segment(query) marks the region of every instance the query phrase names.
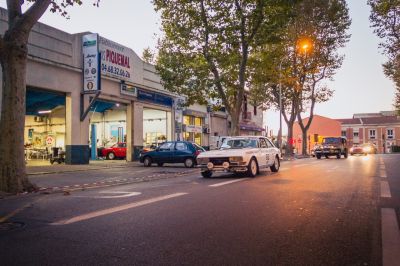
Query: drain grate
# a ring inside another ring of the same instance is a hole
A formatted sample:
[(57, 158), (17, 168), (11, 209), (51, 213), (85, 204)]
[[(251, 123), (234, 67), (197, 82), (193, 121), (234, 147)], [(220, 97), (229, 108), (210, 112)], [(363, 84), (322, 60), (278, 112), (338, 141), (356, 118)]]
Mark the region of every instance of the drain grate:
[(4, 223), (0, 223), (0, 231), (8, 231), (20, 228), (22, 228), (26, 225), (24, 223), (20, 222), (2, 222)]

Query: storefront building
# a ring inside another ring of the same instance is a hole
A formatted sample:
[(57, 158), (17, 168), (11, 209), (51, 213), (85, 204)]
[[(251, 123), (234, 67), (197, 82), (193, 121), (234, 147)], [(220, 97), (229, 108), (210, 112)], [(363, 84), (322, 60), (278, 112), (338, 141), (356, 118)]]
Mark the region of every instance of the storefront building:
[[(28, 49), (27, 84), (25, 130), (25, 144), (27, 161), (34, 160), (47, 160), (54, 147), (65, 152), (66, 164), (88, 164), (90, 158), (97, 159), (99, 155), (97, 151), (99, 147), (106, 147), (116, 143), (126, 143), (126, 159), (130, 161), (138, 157), (140, 150), (146, 145), (174, 139), (174, 95), (164, 90), (154, 67), (142, 61), (133, 50), (95, 34), (89, 33), (70, 34), (40, 23), (37, 23), (30, 34)], [(7, 27), (7, 11), (0, 8), (0, 35)]]
[(196, 104), (194, 104), (183, 110), (183, 131), (182, 129), (183, 140), (193, 142), (199, 145), (203, 146), (207, 148), (209, 145), (209, 114), (207, 111), (207, 107)]
[[(141, 150), (146, 146), (156, 146), (166, 141), (175, 140), (188, 140), (209, 149), (211, 136), (229, 135), (229, 118), (225, 112), (212, 112), (208, 106), (196, 104), (186, 107), (178, 103), (184, 98), (165, 90), (154, 66), (141, 60), (133, 50), (94, 33), (70, 34), (38, 22), (33, 28), (29, 37), (28, 50), (25, 131), (25, 152), (28, 165), (36, 160), (48, 161), (55, 148), (65, 154), (66, 164), (87, 164), (91, 160), (107, 157), (99, 150), (116, 144), (126, 148), (126, 160), (130, 161), (138, 159)], [(262, 129), (251, 120), (244, 119), (241, 123), (241, 132), (247, 130), (251, 134), (260, 134)], [(7, 24), (7, 11), (0, 8), (0, 34), (4, 34)]]

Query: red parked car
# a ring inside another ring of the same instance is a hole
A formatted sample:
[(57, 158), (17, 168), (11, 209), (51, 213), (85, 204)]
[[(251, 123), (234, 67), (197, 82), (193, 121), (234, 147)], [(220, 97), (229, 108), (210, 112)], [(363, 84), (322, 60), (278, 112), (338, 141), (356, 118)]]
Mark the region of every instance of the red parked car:
[(112, 160), (117, 158), (121, 158), (122, 159), (126, 158), (126, 143), (117, 143), (108, 148), (104, 148), (102, 151), (102, 156), (108, 158), (106, 159)]

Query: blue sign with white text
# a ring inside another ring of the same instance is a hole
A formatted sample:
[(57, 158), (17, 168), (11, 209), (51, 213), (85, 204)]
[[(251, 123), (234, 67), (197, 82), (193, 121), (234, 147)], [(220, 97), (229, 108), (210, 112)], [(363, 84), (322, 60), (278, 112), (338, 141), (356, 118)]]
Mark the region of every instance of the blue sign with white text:
[(146, 91), (139, 89), (138, 88), (137, 94), (137, 98), (140, 100), (154, 103), (167, 106), (172, 106), (173, 104), (173, 100), (171, 97), (160, 94), (154, 92)]

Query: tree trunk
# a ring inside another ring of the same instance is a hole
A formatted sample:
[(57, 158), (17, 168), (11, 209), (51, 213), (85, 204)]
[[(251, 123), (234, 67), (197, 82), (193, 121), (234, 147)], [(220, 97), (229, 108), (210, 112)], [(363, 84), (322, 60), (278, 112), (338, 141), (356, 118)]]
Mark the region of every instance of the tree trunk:
[(308, 142), (307, 133), (308, 130), (302, 130), (302, 155), (308, 155), (308, 151), (307, 146)]
[(240, 135), (240, 126), (239, 122), (240, 118), (240, 111), (239, 113), (235, 110), (234, 110), (231, 115), (231, 124), (230, 135), (232, 136), (236, 136)]
[(292, 156), (293, 154), (293, 146), (292, 142), (293, 138), (293, 126), (294, 122), (290, 121), (288, 121), (287, 124), (288, 128), (287, 143), (285, 152), (286, 156)]
[(22, 45), (18, 45), (12, 41), (4, 41), (5, 45), (2, 51), (1, 62), (3, 76), (2, 87), (2, 99), (0, 123), (0, 191), (16, 193), (31, 189), (32, 187), (27, 178), (25, 165), (24, 142), (25, 112), (26, 82), (27, 52), (26, 43)]

